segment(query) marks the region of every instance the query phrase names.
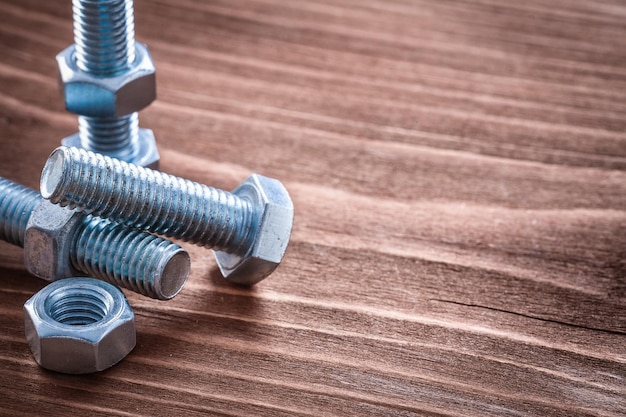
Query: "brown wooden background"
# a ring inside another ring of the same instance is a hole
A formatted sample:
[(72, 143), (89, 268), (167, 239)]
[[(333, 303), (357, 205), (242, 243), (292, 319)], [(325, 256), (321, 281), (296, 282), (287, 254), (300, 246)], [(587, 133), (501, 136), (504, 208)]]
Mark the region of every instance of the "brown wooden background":
[[(189, 246), (193, 270), (185, 290), (171, 302), (158, 302), (127, 293), (137, 316), (138, 346), (120, 365), (94, 376), (66, 376), (42, 370), (34, 363), (24, 339), (22, 303), (46, 283), (25, 273), (21, 250), (0, 241), (0, 414), (10, 416), (37, 415), (176, 416), (323, 416), (626, 415), (626, 2), (614, 0), (529, 1), (471, 0), (294, 0), (138, 0), (135, 6), (137, 39), (148, 44), (158, 69), (158, 100), (140, 115), (141, 124), (154, 130), (162, 155), (162, 170), (229, 190), (253, 171), (282, 180), (292, 194), (296, 209), (295, 231), (285, 260), (275, 274), (251, 290), (230, 286), (218, 275), (211, 251)], [(55, 54), (72, 42), (71, 1), (0, 0), (0, 175), (36, 188), (47, 154), (76, 129), (76, 117), (64, 111), (56, 85)]]

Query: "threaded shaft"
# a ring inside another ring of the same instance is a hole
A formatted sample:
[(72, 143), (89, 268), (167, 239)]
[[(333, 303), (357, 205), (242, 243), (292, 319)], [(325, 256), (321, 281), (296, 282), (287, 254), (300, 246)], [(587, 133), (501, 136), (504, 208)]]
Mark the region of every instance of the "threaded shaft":
[[(132, 0), (73, 0), (73, 12), (76, 66), (83, 71), (101, 77), (110, 77), (125, 72), (135, 60), (134, 16)], [(107, 154), (113, 157), (129, 160), (136, 152), (138, 137), (138, 122), (137, 113), (126, 116), (106, 118), (79, 116), (79, 134), (81, 145), (86, 149)]]
[(135, 59), (134, 16), (132, 0), (73, 0), (74, 37), (76, 48), (76, 64), (81, 70), (94, 75), (106, 77), (116, 75), (126, 70)]
[(126, 116), (106, 118), (79, 116), (78, 120), (80, 141), (83, 148), (96, 152), (105, 154), (112, 157), (124, 160), (128, 160), (133, 157), (138, 139), (139, 126), (138, 121), (138, 114), (136, 112)]
[(60, 288), (50, 293), (44, 303), (44, 307), (51, 319), (59, 323), (80, 326), (92, 324), (100, 321), (107, 316), (111, 307), (111, 302), (100, 292), (94, 288), (83, 286), (69, 286), (64, 288)]
[(187, 180), (76, 148), (59, 147), (51, 155), (42, 174), (41, 188), (43, 196), (54, 203), (75, 208), (99, 216), (117, 219), (130, 226), (181, 239), (229, 253), (244, 255), (253, 244), (260, 214), (251, 201), (239, 197), (233, 194)]
[[(182, 288), (189, 274), (190, 263), (188, 253), (178, 245), (162, 238), (103, 219), (90, 216), (86, 216), (76, 231), (70, 252), (70, 261), (74, 269), (150, 297), (160, 299), (169, 299), (175, 296)], [(27, 224), (37, 204), (41, 201), (41, 197), (36, 191), (4, 178), (0, 177), (0, 239), (22, 247)]]
[(24, 243), (24, 236), (27, 223), (34, 208), (41, 198), (39, 194), (34, 190), (16, 183), (4, 178), (0, 177), (0, 239), (4, 240), (12, 244), (23, 247)]
[(182, 288), (189, 274), (189, 255), (180, 246), (162, 238), (103, 219), (87, 216), (76, 232), (71, 253), (72, 266), (78, 270), (149, 297), (160, 299), (169, 299), (175, 296)]

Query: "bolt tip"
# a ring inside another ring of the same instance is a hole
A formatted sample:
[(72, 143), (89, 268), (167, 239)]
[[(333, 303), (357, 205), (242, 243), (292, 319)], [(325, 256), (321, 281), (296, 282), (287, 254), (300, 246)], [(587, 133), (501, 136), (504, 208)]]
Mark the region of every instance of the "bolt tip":
[(179, 248), (172, 256), (166, 259), (159, 281), (156, 283), (155, 288), (158, 294), (158, 299), (168, 300), (177, 295), (182, 289), (188, 278), (190, 271), (190, 258), (188, 253), (183, 248)]
[(42, 172), (40, 186), (41, 195), (46, 199), (54, 200), (65, 176), (65, 165), (67, 149), (66, 147), (59, 147), (52, 152), (45, 165)]

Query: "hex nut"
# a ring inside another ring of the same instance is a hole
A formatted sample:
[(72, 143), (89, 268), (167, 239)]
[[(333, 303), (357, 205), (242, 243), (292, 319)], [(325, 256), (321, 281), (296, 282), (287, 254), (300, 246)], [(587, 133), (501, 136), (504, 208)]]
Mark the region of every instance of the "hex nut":
[(25, 332), (28, 343), (38, 364), (46, 369), (69, 374), (81, 374), (101, 371), (110, 367), (122, 360), (136, 345), (136, 333), (133, 311), (121, 290), (109, 283), (91, 278), (67, 278), (55, 282), (46, 286), (27, 301), (24, 306), (25, 320)]
[(86, 215), (67, 208), (56, 205), (47, 200), (42, 199), (35, 207), (27, 224), (24, 239), (24, 250), (25, 264), (28, 271), (34, 275), (50, 282), (60, 278), (85, 275), (72, 267), (70, 259), (71, 246), (76, 229)]
[[(152, 169), (158, 169), (160, 158), (155, 138), (152, 130), (143, 128), (139, 128), (137, 144), (134, 154), (129, 159), (125, 159), (126, 162)], [(61, 140), (62, 146), (83, 148), (79, 132)]]
[(251, 200), (255, 206), (262, 208), (261, 221), (258, 227), (254, 243), (246, 254), (242, 256), (219, 251), (215, 251), (215, 255), (218, 266), (225, 278), (232, 282), (243, 285), (254, 285), (272, 273), (282, 260), (289, 242), (293, 223), (294, 207), (290, 197), (287, 191), (280, 181), (259, 175), (253, 174), (234, 190), (234, 194), (242, 198)]
[(97, 117), (118, 117), (139, 111), (149, 105), (156, 97), (156, 70), (151, 56), (146, 46), (136, 42), (136, 59), (126, 72), (112, 77), (102, 77), (87, 73), (77, 67), (75, 56), (75, 45), (71, 45), (56, 56), (59, 76), (59, 85), (67, 110), (78, 115)]

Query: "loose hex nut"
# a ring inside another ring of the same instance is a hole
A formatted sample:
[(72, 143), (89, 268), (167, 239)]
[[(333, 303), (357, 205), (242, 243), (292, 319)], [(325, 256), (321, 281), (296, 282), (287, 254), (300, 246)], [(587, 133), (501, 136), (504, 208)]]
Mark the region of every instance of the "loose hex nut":
[(254, 285), (272, 273), (282, 260), (288, 245), (293, 224), (294, 210), (293, 204), (287, 191), (280, 181), (259, 175), (254, 174), (249, 177), (233, 191), (233, 194), (250, 200), (262, 210), (261, 221), (258, 227), (253, 245), (244, 256), (235, 255), (219, 251), (215, 252), (217, 264), (225, 278), (232, 282), (243, 285)]
[(57, 281), (45, 287), (28, 300), (24, 305), (26, 338), (37, 363), (44, 368), (59, 372), (71, 374), (80, 374), (101, 371), (112, 366), (124, 358), (136, 345), (136, 333), (133, 312), (122, 292), (116, 287), (108, 283), (91, 278), (69, 278)]
[(70, 46), (58, 54), (56, 58), (58, 67), (60, 88), (67, 110), (78, 115), (97, 117), (118, 117), (139, 111), (149, 105), (156, 97), (156, 84), (155, 67), (147, 47), (141, 43), (136, 43), (136, 58), (127, 71), (119, 75), (111, 77), (100, 77), (85, 72), (76, 67), (75, 54), (75, 45)]
[(70, 254), (73, 237), (79, 223), (83, 221), (86, 215), (67, 208), (52, 204), (50, 201), (42, 199), (35, 208), (27, 224), (24, 241), (24, 248), (25, 264), (28, 271), (36, 276), (49, 281), (67, 277), (85, 275), (71, 267)]

